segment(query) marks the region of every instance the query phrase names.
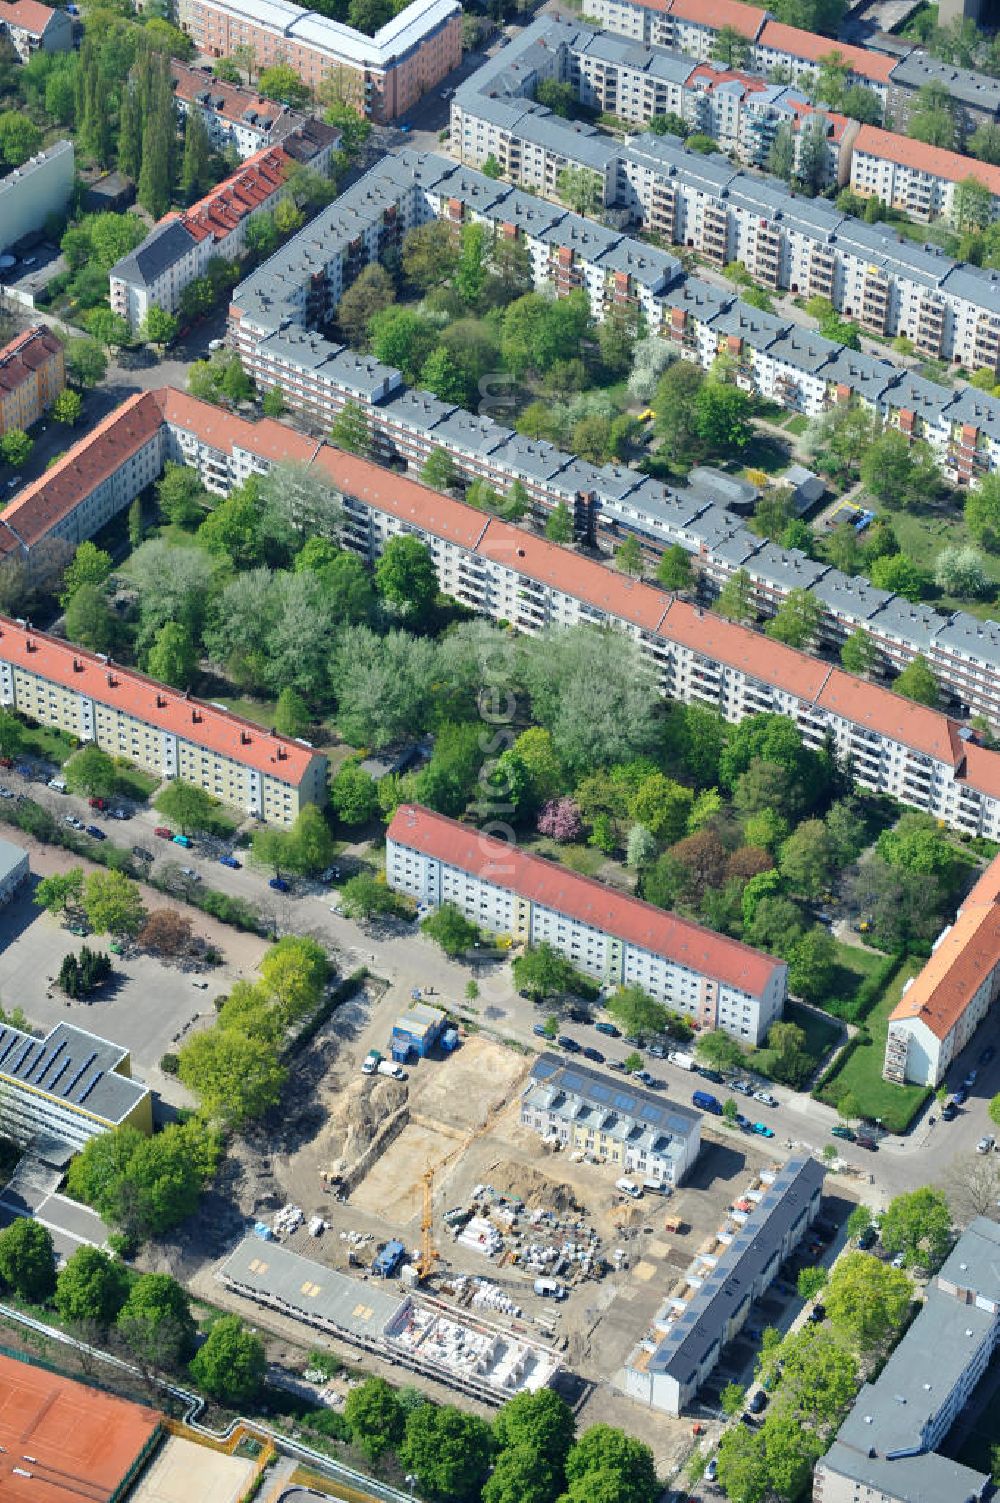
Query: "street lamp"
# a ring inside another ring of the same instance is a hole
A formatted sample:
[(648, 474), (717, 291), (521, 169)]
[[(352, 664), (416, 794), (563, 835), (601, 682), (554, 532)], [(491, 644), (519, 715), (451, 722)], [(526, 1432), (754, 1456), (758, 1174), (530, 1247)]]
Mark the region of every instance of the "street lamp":
[(408, 1473), (405, 1477), (405, 1483), (409, 1488), (411, 1499), (414, 1495), (415, 1487), (418, 1480), (416, 1474)]

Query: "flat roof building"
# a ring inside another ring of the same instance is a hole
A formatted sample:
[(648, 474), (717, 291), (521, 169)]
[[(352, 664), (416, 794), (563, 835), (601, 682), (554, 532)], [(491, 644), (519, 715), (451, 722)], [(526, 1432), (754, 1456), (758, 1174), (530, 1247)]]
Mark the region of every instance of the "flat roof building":
[(7, 839), (0, 839), (0, 907), (10, 901), (29, 876), (29, 860), (27, 851)]
[(860, 1496), (873, 1503), (970, 1503), (993, 1492), (990, 1476), (941, 1455), (939, 1449), (988, 1368), (1000, 1338), (1000, 1225), (980, 1216), (964, 1232), (927, 1290), (921, 1310), (874, 1382), (864, 1385), (829, 1451), (815, 1467), (813, 1498), (824, 1503), (854, 1503)]

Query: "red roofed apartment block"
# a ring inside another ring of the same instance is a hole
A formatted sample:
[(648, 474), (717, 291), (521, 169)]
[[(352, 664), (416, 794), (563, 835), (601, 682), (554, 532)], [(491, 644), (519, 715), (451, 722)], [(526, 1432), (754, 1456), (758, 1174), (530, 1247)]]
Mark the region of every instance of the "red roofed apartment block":
[(73, 45), (73, 27), (71, 19), (65, 10), (51, 8), (34, 0), (0, 0), (0, 31), (9, 37), (22, 63), (28, 62), (36, 51), (52, 52), (69, 51)]
[(0, 351), (0, 435), (16, 429), (27, 430), (49, 409), (65, 385), (65, 370), (63, 344), (43, 325), (37, 325), (25, 330)]
[(616, 985), (635, 985), (689, 1018), (695, 1028), (723, 1029), (747, 1045), (761, 1043), (772, 1023), (781, 1017), (787, 986), (786, 964), (740, 943), (521, 850), (516, 846), (414, 804), (399, 807), (387, 831), (386, 878), (390, 886), (434, 907), (450, 902), (481, 927), (525, 945), (552, 944), (578, 969)]

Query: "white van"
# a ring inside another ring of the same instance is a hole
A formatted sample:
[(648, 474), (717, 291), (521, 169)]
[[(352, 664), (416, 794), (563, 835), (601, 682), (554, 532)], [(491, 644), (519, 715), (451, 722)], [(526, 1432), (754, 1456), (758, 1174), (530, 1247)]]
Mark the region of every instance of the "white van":
[(397, 1080), (403, 1080), (407, 1079), (407, 1073), (398, 1062), (386, 1059), (381, 1059), (377, 1066), (377, 1072), (381, 1075), (393, 1078)]
[(665, 1182), (652, 1179), (644, 1179), (642, 1183), (642, 1188), (645, 1193), (650, 1194), (654, 1194), (668, 1197), (672, 1195), (672, 1187)]
[(62, 778), (54, 777), (48, 781), (47, 787), (61, 794), (67, 793), (67, 784)]
[(551, 1278), (545, 1277), (538, 1277), (534, 1282), (534, 1292), (541, 1297), (545, 1298), (552, 1297), (558, 1301), (567, 1298), (567, 1292), (563, 1285)]
[(615, 1189), (635, 1200), (642, 1198), (643, 1192), (642, 1188), (627, 1178), (621, 1178), (616, 1181)]
[(668, 1055), (669, 1062), (687, 1071), (693, 1071), (695, 1067), (695, 1061), (694, 1057), (681, 1051), (670, 1051)]

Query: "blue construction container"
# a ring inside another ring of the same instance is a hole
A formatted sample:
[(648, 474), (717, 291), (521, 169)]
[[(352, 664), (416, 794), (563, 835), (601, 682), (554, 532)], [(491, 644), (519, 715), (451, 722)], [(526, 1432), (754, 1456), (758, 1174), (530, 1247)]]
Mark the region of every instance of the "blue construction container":
[(459, 1037), (457, 1029), (453, 1028), (448, 1028), (443, 1034), (441, 1040), (441, 1046), (444, 1052), (449, 1054), (458, 1048), (459, 1042)]
[(377, 1276), (384, 1278), (390, 1278), (395, 1274), (404, 1260), (406, 1253), (406, 1248), (403, 1242), (396, 1240), (390, 1240), (375, 1257), (372, 1266), (372, 1272)]

